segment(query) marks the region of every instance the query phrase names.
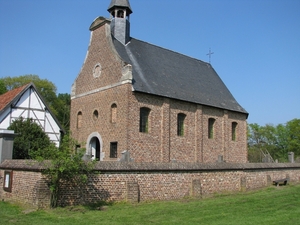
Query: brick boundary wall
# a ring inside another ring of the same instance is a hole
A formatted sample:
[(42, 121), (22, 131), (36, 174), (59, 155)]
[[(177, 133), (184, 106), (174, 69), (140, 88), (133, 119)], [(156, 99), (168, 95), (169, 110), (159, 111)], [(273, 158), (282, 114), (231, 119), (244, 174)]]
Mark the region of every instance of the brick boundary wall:
[[(98, 162), (94, 169), (100, 173), (90, 176), (87, 184), (79, 187), (75, 187), (67, 184), (63, 185), (63, 191), (59, 203), (61, 206), (91, 203), (102, 201), (125, 201), (132, 202), (181, 199), (186, 197), (199, 198), (217, 193), (244, 191), (266, 187), (272, 185), (273, 180), (286, 178), (292, 183), (300, 183), (300, 163), (274, 163), (270, 164), (260, 163), (235, 164), (223, 163), (206, 164), (192, 163), (132, 163), (110, 162)], [(37, 162), (22, 160), (7, 160), (0, 165), (0, 200), (18, 202), (30, 205), (39, 208), (47, 208), (50, 204), (50, 195), (46, 181), (41, 173), (43, 166)], [(13, 171), (13, 175), (12, 188), (11, 192), (3, 191), (4, 171)]]

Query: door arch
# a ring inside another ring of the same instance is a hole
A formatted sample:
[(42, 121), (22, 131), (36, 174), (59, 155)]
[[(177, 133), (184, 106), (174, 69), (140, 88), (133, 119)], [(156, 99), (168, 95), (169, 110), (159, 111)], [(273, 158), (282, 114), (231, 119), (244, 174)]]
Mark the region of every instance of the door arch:
[(91, 158), (93, 160), (99, 161), (103, 161), (104, 155), (104, 154), (102, 151), (102, 139), (99, 133), (97, 132), (92, 132), (94, 133), (90, 134), (87, 140), (87, 144), (86, 149), (87, 149), (87, 153)]

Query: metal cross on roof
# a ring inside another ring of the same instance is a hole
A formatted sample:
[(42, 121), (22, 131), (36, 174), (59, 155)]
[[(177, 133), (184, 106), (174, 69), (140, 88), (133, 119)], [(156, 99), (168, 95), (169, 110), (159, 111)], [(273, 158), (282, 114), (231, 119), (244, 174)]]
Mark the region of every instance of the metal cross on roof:
[(213, 52), (211, 52), (211, 48), (209, 48), (209, 53), (205, 55), (209, 55), (209, 63), (211, 63), (211, 55), (215, 53)]

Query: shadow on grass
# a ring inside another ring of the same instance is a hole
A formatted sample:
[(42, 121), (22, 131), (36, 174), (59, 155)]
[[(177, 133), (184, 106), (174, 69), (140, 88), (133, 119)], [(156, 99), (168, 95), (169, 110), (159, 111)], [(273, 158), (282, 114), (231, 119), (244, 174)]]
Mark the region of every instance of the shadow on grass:
[(100, 202), (92, 203), (82, 206), (86, 209), (89, 210), (97, 210), (104, 211), (109, 207), (114, 205), (114, 202), (110, 201), (98, 201)]

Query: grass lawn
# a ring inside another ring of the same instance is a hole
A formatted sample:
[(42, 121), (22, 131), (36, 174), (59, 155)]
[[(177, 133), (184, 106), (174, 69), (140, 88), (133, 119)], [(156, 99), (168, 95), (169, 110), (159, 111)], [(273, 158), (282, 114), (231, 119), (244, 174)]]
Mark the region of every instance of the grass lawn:
[(69, 224), (73, 225), (82, 224), (92, 225), (94, 224), (115, 225), (120, 224), (125, 225), (168, 224), (176, 225), (193, 224), (225, 225), (234, 224), (238, 225), (257, 224), (261, 225), (266, 224), (270, 225), (273, 224), (295, 225), (300, 224), (300, 184), (275, 187), (270, 187), (262, 190), (226, 195), (217, 195), (213, 197), (199, 200), (186, 199), (179, 201), (158, 202), (134, 204), (120, 203), (111, 204), (103, 207), (95, 206), (82, 206), (59, 208), (52, 210), (45, 210), (33, 211), (5, 202), (0, 202), (0, 224), (37, 224), (41, 225), (46, 224)]

